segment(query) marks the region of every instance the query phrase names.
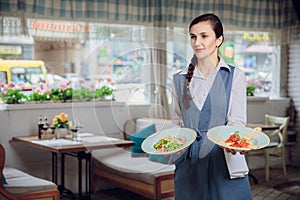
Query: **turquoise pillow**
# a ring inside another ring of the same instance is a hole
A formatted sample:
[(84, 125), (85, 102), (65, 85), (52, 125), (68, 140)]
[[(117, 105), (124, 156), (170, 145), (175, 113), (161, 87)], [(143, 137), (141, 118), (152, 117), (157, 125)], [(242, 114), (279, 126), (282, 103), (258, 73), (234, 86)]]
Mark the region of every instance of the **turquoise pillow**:
[(151, 161), (158, 162), (164, 164), (170, 164), (170, 156), (158, 155), (149, 155), (148, 159)]
[(2, 183), (4, 184), (8, 184), (6, 180), (6, 178), (2, 172)]
[(148, 156), (147, 155), (142, 149), (141, 146), (143, 141), (149, 136), (156, 132), (155, 125), (156, 124), (152, 124), (148, 126), (134, 133), (134, 134), (130, 136), (130, 141), (132, 141), (136, 144), (135, 145), (130, 147), (130, 149), (132, 157)]

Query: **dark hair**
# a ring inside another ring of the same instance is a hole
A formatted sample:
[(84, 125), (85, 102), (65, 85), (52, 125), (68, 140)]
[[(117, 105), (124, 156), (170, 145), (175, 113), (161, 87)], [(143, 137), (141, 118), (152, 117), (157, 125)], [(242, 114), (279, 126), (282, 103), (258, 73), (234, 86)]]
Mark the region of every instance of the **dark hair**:
[[(211, 13), (207, 13), (199, 16), (192, 20), (192, 21), (189, 26), (189, 32), (192, 27), (193, 26), (201, 22), (208, 21), (209, 21), (216, 36), (216, 38), (220, 38), (218, 37), (223, 36), (223, 41), (224, 39), (223, 30), (223, 26), (220, 19), (215, 15)], [(188, 70), (186, 77), (186, 87), (184, 90), (183, 100), (184, 104), (188, 104), (185, 106), (189, 106), (188, 103), (191, 98), (191, 97), (188, 93), (188, 88), (194, 73), (195, 66), (197, 63), (197, 59), (195, 55), (194, 55), (189, 65)], [(220, 46), (222, 44), (221, 42)]]
[(191, 24), (190, 22), (189, 30), (190, 30), (192, 26), (201, 22), (208, 21), (210, 22), (213, 30), (215, 32), (216, 38), (220, 38), (218, 37), (223, 36), (223, 26), (220, 19), (215, 15), (211, 13), (207, 13), (199, 16), (192, 20)]

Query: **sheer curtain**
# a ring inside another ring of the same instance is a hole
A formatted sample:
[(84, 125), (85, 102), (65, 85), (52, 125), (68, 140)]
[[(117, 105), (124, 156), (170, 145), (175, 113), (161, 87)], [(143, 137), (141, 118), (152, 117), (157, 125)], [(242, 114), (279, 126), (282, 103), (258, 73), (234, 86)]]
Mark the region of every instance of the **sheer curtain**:
[(153, 48), (151, 48), (151, 60), (154, 85), (154, 116), (157, 118), (168, 118), (169, 116), (168, 102), (166, 93), (167, 75), (167, 51), (166, 46), (167, 48), (166, 28), (153, 28)]

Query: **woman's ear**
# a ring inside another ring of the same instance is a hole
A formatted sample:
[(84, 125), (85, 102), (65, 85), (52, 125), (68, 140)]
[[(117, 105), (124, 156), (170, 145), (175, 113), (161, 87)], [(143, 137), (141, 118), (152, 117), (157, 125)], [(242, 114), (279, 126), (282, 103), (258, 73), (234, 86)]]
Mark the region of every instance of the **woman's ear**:
[(222, 37), (224, 36), (219, 36), (221, 37), (217, 38), (216, 43), (216, 47), (220, 47), (222, 43), (224, 38)]

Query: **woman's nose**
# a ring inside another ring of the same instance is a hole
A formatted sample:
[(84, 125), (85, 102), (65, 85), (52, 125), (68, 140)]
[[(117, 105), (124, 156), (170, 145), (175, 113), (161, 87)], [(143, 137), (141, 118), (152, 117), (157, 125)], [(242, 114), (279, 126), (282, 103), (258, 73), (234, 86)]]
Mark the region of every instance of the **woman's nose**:
[(195, 40), (195, 45), (200, 45), (202, 42), (201, 38), (199, 37), (198, 36)]

